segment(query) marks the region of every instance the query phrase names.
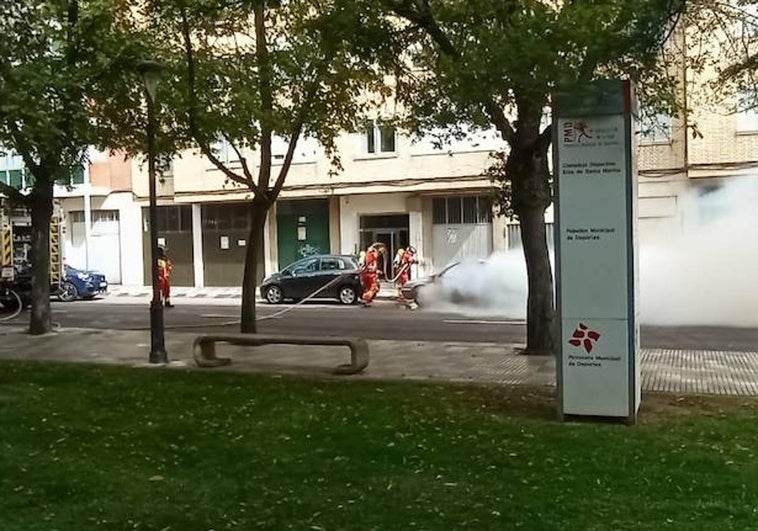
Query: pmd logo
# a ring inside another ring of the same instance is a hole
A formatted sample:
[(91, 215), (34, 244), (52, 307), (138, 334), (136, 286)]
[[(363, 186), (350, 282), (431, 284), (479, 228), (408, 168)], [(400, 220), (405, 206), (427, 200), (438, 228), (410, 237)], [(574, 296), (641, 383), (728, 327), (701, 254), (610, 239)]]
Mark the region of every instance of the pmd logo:
[(583, 121), (570, 121), (564, 121), (562, 135), (564, 144), (580, 144), (583, 139), (591, 139), (593, 136), (587, 123)]
[(589, 354), (593, 349), (596, 342), (600, 339), (601, 335), (599, 332), (592, 330), (586, 325), (580, 322), (572, 335), (572, 339), (568, 341), (570, 345), (583, 348)]

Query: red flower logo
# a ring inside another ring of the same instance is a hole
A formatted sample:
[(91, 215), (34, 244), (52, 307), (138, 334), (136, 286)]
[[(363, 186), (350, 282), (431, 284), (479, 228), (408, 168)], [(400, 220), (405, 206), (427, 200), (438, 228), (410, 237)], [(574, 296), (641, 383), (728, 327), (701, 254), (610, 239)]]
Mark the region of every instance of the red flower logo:
[(595, 344), (602, 335), (594, 330), (590, 330), (584, 323), (579, 323), (578, 327), (575, 330), (572, 335), (572, 339), (567, 342), (573, 346), (578, 347), (582, 346), (588, 354), (591, 352)]

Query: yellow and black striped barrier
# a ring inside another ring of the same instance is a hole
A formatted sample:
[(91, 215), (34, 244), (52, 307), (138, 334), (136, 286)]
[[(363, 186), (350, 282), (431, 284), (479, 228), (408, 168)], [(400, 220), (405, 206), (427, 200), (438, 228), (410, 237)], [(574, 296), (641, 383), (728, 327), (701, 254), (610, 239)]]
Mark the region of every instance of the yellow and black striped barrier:
[(0, 265), (13, 265), (13, 247), (12, 230), (10, 225), (3, 224), (0, 230), (0, 239), (1, 261)]
[(60, 218), (56, 216), (51, 218), (50, 229), (50, 271), (51, 281), (55, 282), (62, 278), (61, 248), (60, 247)]

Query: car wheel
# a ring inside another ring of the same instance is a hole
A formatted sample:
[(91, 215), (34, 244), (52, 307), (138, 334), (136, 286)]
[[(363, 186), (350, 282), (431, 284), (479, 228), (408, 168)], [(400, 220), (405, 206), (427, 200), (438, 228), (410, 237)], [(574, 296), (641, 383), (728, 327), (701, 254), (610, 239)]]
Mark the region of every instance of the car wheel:
[(13, 298), (2, 302), (2, 306), (7, 310), (13, 312), (14, 312), (19, 309), (19, 303), (17, 299)]
[(70, 302), (76, 300), (78, 297), (78, 291), (76, 287), (73, 283), (69, 282), (62, 283), (59, 293), (59, 297), (60, 301), (65, 302)]
[(357, 300), (357, 294), (355, 289), (351, 286), (341, 286), (339, 293), (339, 301), (343, 304), (348, 305), (355, 304)]
[(273, 304), (277, 304), (281, 303), (283, 299), (283, 295), (282, 291), (280, 287), (276, 285), (271, 285), (266, 291), (266, 299), (268, 303)]

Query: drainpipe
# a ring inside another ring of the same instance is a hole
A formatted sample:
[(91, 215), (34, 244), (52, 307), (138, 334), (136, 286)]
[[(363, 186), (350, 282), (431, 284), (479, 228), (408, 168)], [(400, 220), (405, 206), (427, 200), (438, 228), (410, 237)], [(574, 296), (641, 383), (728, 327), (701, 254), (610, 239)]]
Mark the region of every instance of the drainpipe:
[(83, 189), (83, 197), (84, 223), (85, 229), (84, 234), (85, 256), (85, 270), (90, 270), (90, 254), (91, 222), (91, 191), (90, 176), (89, 163), (84, 165), (83, 174), (83, 184), (81, 185)]

